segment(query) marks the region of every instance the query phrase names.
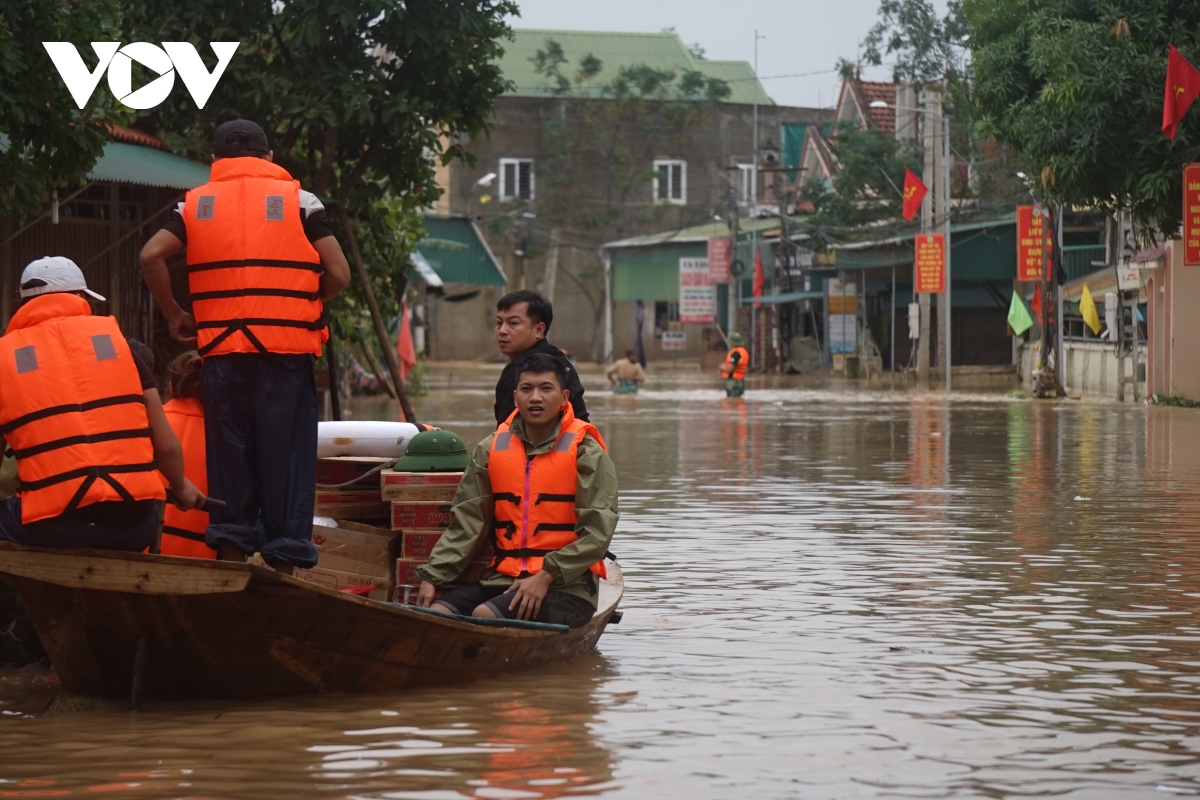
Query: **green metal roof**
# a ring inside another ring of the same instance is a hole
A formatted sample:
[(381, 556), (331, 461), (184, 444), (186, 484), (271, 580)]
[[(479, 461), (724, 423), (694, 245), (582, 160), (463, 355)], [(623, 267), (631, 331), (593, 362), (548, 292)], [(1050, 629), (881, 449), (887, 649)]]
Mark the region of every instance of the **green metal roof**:
[(209, 166), (152, 148), (117, 142), (112, 142), (105, 146), (103, 153), (88, 174), (89, 180), (188, 190), (207, 183), (209, 179)]
[(774, 105), (774, 101), (766, 94), (748, 62), (732, 61), (710, 61), (695, 58), (675, 33), (639, 33), (525, 29), (516, 29), (513, 41), (504, 44), (505, 52), (500, 61), (503, 76), (516, 85), (509, 95), (527, 97), (542, 97), (551, 95), (547, 79), (536, 72), (532, 58), (550, 39), (560, 45), (567, 60), (562, 72), (569, 78), (573, 76), (583, 58), (591, 53), (603, 63), (603, 69), (597, 76), (580, 88), (595, 96), (599, 94), (599, 87), (615, 76), (621, 67), (643, 66), (676, 71), (693, 70), (728, 82), (731, 92), (726, 102), (746, 104)]
[(445, 283), (503, 286), (508, 282), (502, 267), (472, 222), (464, 216), (437, 216), (427, 215), (424, 220), (427, 234), (418, 244), (418, 249)]
[[(715, 237), (728, 237), (731, 233), (725, 222), (714, 222), (699, 226), (638, 236), (604, 244), (603, 249), (652, 247), (664, 244), (703, 242)], [(743, 220), (739, 222), (739, 232), (743, 235), (751, 232), (768, 230), (780, 227), (779, 219), (775, 217)]]

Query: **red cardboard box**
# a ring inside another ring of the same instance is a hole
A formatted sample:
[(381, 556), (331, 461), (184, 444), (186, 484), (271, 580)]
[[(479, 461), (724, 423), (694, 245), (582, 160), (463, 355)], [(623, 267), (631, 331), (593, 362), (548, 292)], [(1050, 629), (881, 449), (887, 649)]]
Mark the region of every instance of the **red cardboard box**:
[(391, 510), (392, 529), (403, 530), (418, 528), (423, 529), (443, 529), (448, 526), (452, 518), (450, 504), (433, 504), (391, 503)]
[(318, 490), (315, 497), (314, 516), (318, 516), (347, 519), (373, 519), (386, 517), (389, 512), (388, 504), (380, 498), (378, 488), (368, 488), (351, 490)]
[[(396, 561), (395, 585), (400, 588), (403, 584), (420, 585), (421, 579), (415, 569), (420, 565), (426, 563), (426, 559), (411, 559), (403, 558)], [(478, 583), (488, 571), (489, 559), (471, 561), (462, 574), (453, 583), (467, 585)]]
[[(360, 477), (383, 464), (390, 463), (393, 459), (373, 457), (335, 457), (318, 459), (316, 463), (315, 484), (342, 484)], [(381, 481), (380, 472), (349, 487), (346, 489), (366, 489), (378, 487)]]

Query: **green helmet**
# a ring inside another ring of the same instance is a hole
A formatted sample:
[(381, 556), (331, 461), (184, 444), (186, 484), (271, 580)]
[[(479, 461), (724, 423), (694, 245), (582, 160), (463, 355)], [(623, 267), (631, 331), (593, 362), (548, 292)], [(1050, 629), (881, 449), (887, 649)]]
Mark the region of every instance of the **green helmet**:
[(452, 432), (444, 430), (430, 430), (419, 433), (410, 440), (406, 448), (404, 457), (400, 458), (394, 467), (395, 471), (414, 472), (459, 472), (465, 470), (469, 460), (469, 454), (461, 438)]
[(727, 337), (729, 345), (735, 347), (743, 346), (744, 342), (743, 338), (739, 332), (732, 332)]

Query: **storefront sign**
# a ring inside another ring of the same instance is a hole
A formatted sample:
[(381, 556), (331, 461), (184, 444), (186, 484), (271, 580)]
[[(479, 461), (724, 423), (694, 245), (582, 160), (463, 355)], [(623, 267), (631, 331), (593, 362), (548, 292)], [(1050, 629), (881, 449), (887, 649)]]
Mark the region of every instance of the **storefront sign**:
[(945, 243), (943, 234), (919, 234), (915, 241), (915, 257), (914, 276), (915, 292), (919, 294), (936, 294), (945, 292)]
[(1117, 267), (1117, 272), (1118, 288), (1123, 291), (1134, 290), (1141, 288), (1141, 274), (1136, 265), (1128, 264), (1122, 264)]
[(732, 254), (731, 239), (722, 237), (720, 238), (709, 238), (708, 243), (708, 258), (710, 277), (712, 284), (729, 284), (731, 280), (731, 268)]
[(827, 340), (830, 353), (836, 357), (846, 354), (855, 354), (857, 350), (856, 284), (831, 278), (826, 281)]
[(1053, 249), (1053, 243), (1045, 229), (1044, 209), (1040, 206), (1024, 205), (1017, 207), (1017, 281), (1040, 281), (1043, 276), (1043, 268), (1049, 264), (1049, 259)]
[(1200, 266), (1200, 164), (1189, 164), (1184, 167), (1183, 178), (1183, 218), (1184, 266)]
[(714, 324), (716, 320), (716, 289), (711, 281), (708, 258), (680, 258), (679, 263), (679, 309), (678, 322), (686, 324)]
[(793, 245), (782, 250), (784, 266), (788, 276), (792, 278), (804, 278), (805, 272), (813, 268), (815, 252), (807, 248)]
[(664, 331), (661, 336), (661, 346), (663, 350), (682, 350), (686, 349), (686, 333), (682, 331)]

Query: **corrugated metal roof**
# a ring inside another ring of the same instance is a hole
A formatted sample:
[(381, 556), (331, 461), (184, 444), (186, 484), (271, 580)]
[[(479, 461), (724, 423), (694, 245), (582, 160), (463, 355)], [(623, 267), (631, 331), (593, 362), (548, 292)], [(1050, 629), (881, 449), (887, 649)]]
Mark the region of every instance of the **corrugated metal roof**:
[(599, 32), (537, 29), (515, 29), (513, 41), (504, 43), (505, 52), (499, 63), (504, 77), (516, 84), (510, 95), (529, 97), (550, 96), (547, 79), (537, 73), (532, 58), (550, 39), (560, 45), (567, 60), (564, 73), (569, 78), (573, 76), (583, 58), (591, 53), (603, 63), (603, 71), (581, 89), (596, 95), (600, 86), (612, 78), (620, 68), (640, 65), (675, 71), (692, 70), (728, 81), (731, 93), (726, 102), (748, 104), (775, 105), (764, 91), (748, 63), (733, 61), (709, 61), (694, 58), (676, 33)]
[[(700, 226), (633, 237), (604, 244), (603, 249), (638, 247), (647, 247), (665, 244), (687, 242), (706, 242), (710, 238), (726, 236), (730, 235), (729, 227), (723, 222), (713, 222)], [(761, 232), (781, 227), (778, 217), (770, 218), (740, 220), (739, 231), (743, 234), (755, 231)]]
[(502, 267), (472, 222), (464, 216), (435, 216), (429, 215), (424, 218), (427, 236), (418, 243), (419, 250), (445, 283), (502, 286), (508, 282)]
[(88, 180), (187, 190), (207, 183), (209, 179), (209, 167), (172, 154), (145, 147), (117, 142), (107, 144), (102, 154), (88, 174)]

